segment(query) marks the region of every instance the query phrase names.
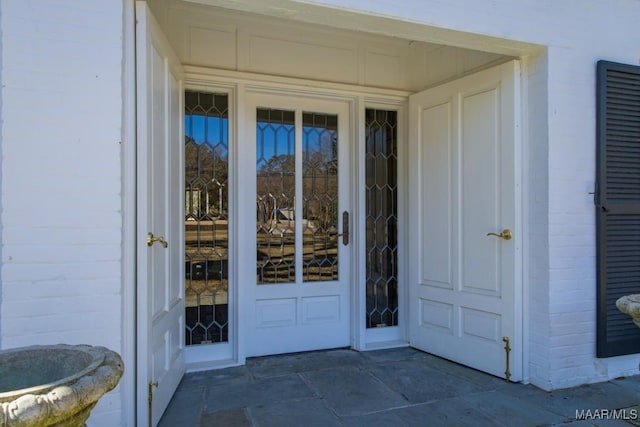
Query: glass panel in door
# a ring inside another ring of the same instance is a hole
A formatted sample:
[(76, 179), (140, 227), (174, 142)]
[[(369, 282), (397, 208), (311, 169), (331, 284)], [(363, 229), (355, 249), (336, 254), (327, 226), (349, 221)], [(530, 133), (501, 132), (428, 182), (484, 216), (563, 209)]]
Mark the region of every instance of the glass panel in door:
[(303, 281), (310, 282), (338, 280), (338, 119), (337, 115), (303, 112), (302, 144), (302, 196), (303, 270)]
[(295, 256), (296, 252), (295, 225), (295, 156), (294, 111), (260, 108), (257, 111), (256, 140), (256, 156), (257, 192), (256, 196), (257, 218), (257, 284), (291, 283), (295, 281), (296, 266)]
[[(296, 271), (302, 271), (302, 281), (307, 282), (333, 281), (338, 279), (338, 119), (336, 114), (302, 112), (302, 173), (296, 171), (295, 112), (285, 110), (258, 108), (256, 112), (256, 159), (257, 253), (257, 284), (292, 283), (296, 281)], [(302, 193), (301, 211), (297, 210), (296, 196), (298, 190)], [(302, 234), (302, 246), (296, 245), (298, 232)], [(296, 268), (300, 263), (298, 252), (302, 254), (302, 268)]]

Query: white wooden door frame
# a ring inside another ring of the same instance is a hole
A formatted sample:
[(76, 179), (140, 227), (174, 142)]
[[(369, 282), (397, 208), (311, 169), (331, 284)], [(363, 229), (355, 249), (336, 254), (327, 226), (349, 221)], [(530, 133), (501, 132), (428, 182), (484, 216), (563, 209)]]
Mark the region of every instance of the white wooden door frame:
[[(350, 191), (354, 198), (352, 214), (352, 242), (349, 246), (353, 252), (352, 277), (356, 284), (351, 290), (350, 304), (351, 326), (351, 347), (361, 351), (392, 346), (404, 346), (408, 345), (407, 314), (408, 290), (406, 284), (406, 266), (404, 256), (408, 239), (405, 226), (401, 222), (406, 223), (407, 201), (403, 190), (407, 184), (405, 164), (408, 154), (405, 149), (406, 133), (406, 103), (410, 93), (405, 91), (362, 87), (344, 84), (312, 81), (301, 79), (215, 69), (195, 66), (185, 66), (185, 85), (187, 89), (229, 93), (231, 105), (237, 106), (230, 114), (230, 128), (230, 172), (229, 177), (230, 183), (236, 183), (239, 166), (236, 149), (231, 140), (242, 141), (247, 130), (240, 125), (245, 122), (244, 107), (247, 90), (277, 94), (288, 94), (306, 97), (318, 97), (322, 99), (348, 101), (351, 105), (351, 138), (350, 153), (352, 169), (351, 175), (352, 187)], [(399, 274), (400, 290), (399, 301), (400, 313), (399, 326), (379, 329), (367, 329), (364, 321), (366, 284), (364, 250), (365, 246), (363, 217), (365, 203), (363, 185), (365, 179), (364, 158), (365, 143), (364, 112), (366, 108), (394, 110), (398, 112), (398, 180), (399, 238), (398, 259), (401, 266)], [(233, 345), (232, 359), (206, 361), (206, 356), (198, 356), (198, 364), (187, 366), (187, 371), (224, 366), (243, 364), (245, 359), (241, 341), (242, 337), (238, 325), (240, 314), (236, 311), (235, 315), (229, 319), (236, 324), (231, 326), (230, 332), (239, 342)], [(230, 232), (240, 238), (243, 231), (238, 225), (238, 213), (232, 207)], [(231, 289), (228, 295), (238, 301), (243, 298), (241, 290)], [(229, 274), (238, 277), (237, 262), (230, 260)], [(231, 191), (230, 203), (236, 202)], [(239, 256), (236, 250), (231, 253)]]
[[(274, 354), (351, 345), (352, 328), (350, 316), (354, 283), (352, 269), (355, 245), (351, 242), (345, 246), (340, 238), (336, 243), (338, 249), (339, 275), (338, 280), (303, 284), (302, 252), (296, 251), (296, 278), (290, 283), (256, 285), (255, 280), (255, 261), (251, 255), (238, 259), (245, 266), (239, 268), (238, 285), (244, 297), (238, 300), (239, 328), (243, 331), (240, 352), (243, 356)], [(246, 103), (240, 107), (244, 110), (245, 120), (243, 126), (244, 136), (240, 140), (246, 144), (239, 154), (239, 161), (246, 166), (239, 168), (238, 192), (255, 194), (256, 173), (254, 165), (256, 155), (254, 142), (256, 135), (256, 108), (271, 108), (295, 111), (296, 183), (295, 211), (300, 215), (302, 211), (302, 111), (309, 111), (338, 115), (338, 156), (339, 184), (337, 217), (339, 232), (343, 233), (342, 214), (347, 211), (351, 217), (349, 222), (353, 227), (353, 167), (351, 142), (354, 134), (353, 130), (352, 101), (330, 97), (314, 97), (302, 94), (273, 93), (251, 88), (245, 94)], [(255, 196), (245, 196), (239, 202), (238, 211), (240, 215), (239, 224), (255, 224)], [(256, 236), (254, 227), (242, 226), (238, 243), (243, 254), (255, 254)], [(302, 227), (298, 226), (295, 231), (298, 250), (303, 240)]]

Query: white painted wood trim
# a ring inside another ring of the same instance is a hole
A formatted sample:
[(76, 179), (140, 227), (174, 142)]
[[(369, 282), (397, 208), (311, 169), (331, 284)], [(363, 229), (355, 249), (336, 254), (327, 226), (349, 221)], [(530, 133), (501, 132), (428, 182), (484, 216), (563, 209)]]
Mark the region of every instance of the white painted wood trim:
[(366, 346), (366, 324), (363, 320), (366, 315), (366, 261), (363, 256), (357, 257), (357, 254), (364, 254), (366, 242), (366, 226), (364, 221), (355, 222), (355, 218), (359, 218), (364, 213), (366, 201), (364, 187), (366, 182), (365, 169), (366, 164), (364, 156), (366, 147), (365, 140), (366, 136), (365, 125), (365, 105), (364, 96), (356, 97), (354, 120), (355, 118), (354, 129), (355, 133), (352, 165), (356, 168), (353, 179), (356, 190), (354, 200), (353, 213), (354, 223), (352, 227), (354, 236), (353, 243), (356, 253), (356, 259), (352, 273), (357, 286), (353, 286), (352, 321), (353, 332), (352, 339), (352, 347), (357, 350), (363, 350)]
[[(147, 267), (142, 258), (140, 252), (136, 250), (136, 275), (135, 279), (136, 323), (136, 361), (135, 365), (136, 383), (136, 423), (148, 423), (148, 414), (144, 411), (147, 406), (147, 394), (142, 385), (148, 382), (146, 368), (148, 342), (150, 341), (146, 331), (149, 322), (147, 309), (143, 304), (139, 304), (140, 299), (146, 299), (146, 285), (141, 289), (147, 277), (141, 278), (141, 274), (146, 274), (145, 269), (141, 270), (140, 266)], [(138, 15), (143, 1), (135, 1), (136, 12), (135, 39), (136, 47), (135, 51), (136, 57), (136, 148), (134, 156), (136, 160), (136, 167), (134, 179), (136, 190), (135, 204), (136, 222), (135, 233), (133, 237), (133, 246), (138, 249), (136, 242), (140, 233), (138, 227), (140, 223), (146, 224), (146, 212), (142, 212), (140, 208), (143, 204), (139, 203), (138, 196), (142, 196), (147, 183), (141, 181), (141, 174), (138, 173), (137, 160), (142, 143), (147, 137), (147, 131), (146, 126), (140, 126), (138, 117), (147, 116), (147, 104), (146, 93), (143, 89), (147, 82), (147, 75), (138, 75), (138, 69), (147, 69), (147, 55), (139, 55), (139, 51), (145, 52), (142, 48), (144, 41), (137, 36), (139, 31), (147, 32), (146, 28), (139, 29), (143, 25), (143, 21), (138, 22)]]
[(530, 155), (529, 139), (527, 137), (529, 128), (528, 115), (528, 91), (529, 83), (528, 79), (529, 57), (520, 59), (519, 78), (519, 87), (515, 89), (519, 91), (519, 98), (515, 100), (520, 108), (517, 118), (520, 122), (518, 135), (520, 139), (519, 163), (520, 167), (519, 175), (521, 179), (521, 222), (520, 226), (522, 231), (521, 242), (522, 258), (521, 272), (522, 276), (521, 297), (522, 307), (521, 311), (522, 325), (521, 335), (522, 339), (522, 383), (526, 384), (530, 383), (530, 287), (530, 266), (529, 262), (530, 252), (529, 240), (530, 202), (529, 178), (530, 174), (528, 159)]
[(523, 83), (522, 72), (522, 65), (519, 60), (515, 60), (504, 66), (512, 73), (514, 78), (512, 119), (514, 124), (513, 144), (514, 150), (514, 183), (515, 193), (514, 197), (515, 207), (514, 220), (515, 218), (514, 230), (520, 230), (518, 237), (519, 243), (516, 247), (514, 260), (515, 278), (519, 279), (514, 288), (514, 330), (518, 335), (513, 345), (514, 356), (519, 358), (518, 362), (512, 364), (517, 367), (520, 363), (520, 382), (524, 382), (527, 357), (525, 349), (528, 338), (527, 329), (524, 328), (525, 323), (525, 311), (528, 304), (525, 304), (525, 295), (524, 290), (525, 282), (524, 267), (525, 263), (524, 252), (527, 245), (527, 235), (524, 218), (525, 212), (524, 205), (526, 198), (524, 197), (523, 186), (525, 181), (524, 149), (523, 144), (524, 139), (522, 87)]
[(394, 98), (405, 99), (412, 93), (408, 91), (378, 88), (304, 79), (245, 72), (241, 72), (186, 65), (184, 66), (185, 80), (194, 84), (205, 84), (216, 81), (220, 84), (227, 84), (242, 83), (251, 86), (278, 88), (296, 87), (309, 93), (316, 93), (325, 94), (333, 92), (346, 96), (354, 97), (361, 95), (371, 98), (378, 98), (382, 100)]
[(135, 0), (124, 0), (124, 36), (123, 95), (122, 134), (121, 148), (122, 154), (122, 305), (122, 357), (124, 364), (127, 368), (120, 382), (122, 401), (122, 408), (121, 419), (123, 426), (134, 426), (136, 418), (136, 377), (137, 373), (136, 364), (136, 268), (137, 264), (136, 251), (136, 135), (136, 86), (135, 5)]

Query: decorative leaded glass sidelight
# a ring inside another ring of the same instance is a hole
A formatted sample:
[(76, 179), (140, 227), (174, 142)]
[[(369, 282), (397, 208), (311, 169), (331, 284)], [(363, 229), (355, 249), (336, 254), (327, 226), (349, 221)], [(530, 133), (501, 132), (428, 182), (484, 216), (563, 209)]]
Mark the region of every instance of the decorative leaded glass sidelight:
[(398, 324), (397, 238), (397, 111), (366, 109), (365, 116), (366, 148), (366, 190), (366, 328), (386, 326), (394, 326)]
[(193, 345), (228, 341), (229, 322), (228, 317), (228, 208), (228, 123), (228, 95), (191, 91), (185, 91), (185, 262), (186, 345)]
[(295, 197), (295, 112), (291, 111), (259, 108), (257, 112), (256, 139), (256, 159), (257, 190), (256, 197), (257, 219), (257, 284), (292, 283), (296, 280)]
[(337, 115), (304, 112), (303, 116), (302, 147), (303, 189), (302, 225), (303, 233), (303, 281), (325, 281), (338, 280), (338, 121)]

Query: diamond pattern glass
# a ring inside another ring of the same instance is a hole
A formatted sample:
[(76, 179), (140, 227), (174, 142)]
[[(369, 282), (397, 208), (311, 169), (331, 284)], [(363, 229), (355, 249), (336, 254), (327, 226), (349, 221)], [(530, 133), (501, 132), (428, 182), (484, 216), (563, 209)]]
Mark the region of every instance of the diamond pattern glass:
[(256, 196), (257, 218), (257, 284), (291, 283), (295, 281), (295, 144), (295, 115), (294, 111), (259, 108), (257, 112), (256, 139), (256, 156), (257, 192)]
[(398, 322), (397, 243), (397, 112), (372, 109), (365, 110), (366, 173), (366, 324), (367, 328), (390, 326), (396, 326)]
[(185, 91), (185, 259), (186, 345), (204, 344), (228, 341), (229, 320), (228, 315), (228, 138), (228, 95), (191, 91)]
[(303, 195), (303, 217), (302, 221), (303, 237), (303, 281), (325, 281), (338, 280), (338, 132), (338, 117), (334, 115), (304, 112), (303, 117), (302, 143)]

